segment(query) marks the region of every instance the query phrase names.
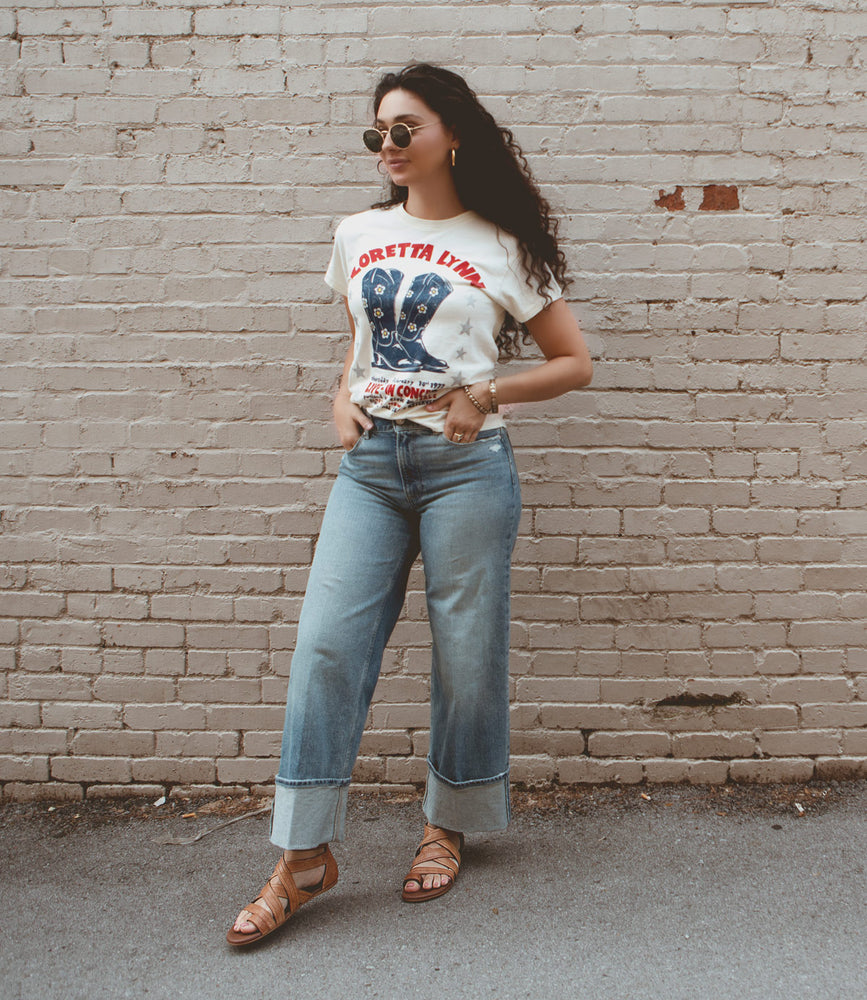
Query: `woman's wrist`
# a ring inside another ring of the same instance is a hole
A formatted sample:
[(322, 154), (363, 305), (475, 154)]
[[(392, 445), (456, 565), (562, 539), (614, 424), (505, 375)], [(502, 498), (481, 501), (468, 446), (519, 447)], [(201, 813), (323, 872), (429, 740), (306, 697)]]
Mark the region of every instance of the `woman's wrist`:
[(463, 390), (470, 401), (478, 411), (486, 415), (497, 411), (497, 402), (495, 380), (490, 379), (468, 385), (463, 386)]
[(496, 379), (491, 378), (488, 383), (489, 406), (492, 413), (498, 413), (498, 396), (497, 392)]

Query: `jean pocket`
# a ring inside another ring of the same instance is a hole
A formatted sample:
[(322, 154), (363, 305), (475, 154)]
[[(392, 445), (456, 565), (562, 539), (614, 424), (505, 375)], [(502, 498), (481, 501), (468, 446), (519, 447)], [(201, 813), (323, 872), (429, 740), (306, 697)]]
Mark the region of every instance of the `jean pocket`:
[(445, 436), (444, 433), (440, 435), (441, 439), (447, 443), (451, 448), (468, 450), (478, 446), (500, 435), (500, 428), (491, 429), (480, 431), (476, 438), (471, 442), (456, 441)]
[(350, 449), (344, 449), (344, 455), (352, 455), (358, 450), (363, 442), (370, 439), (373, 431), (365, 430), (359, 436)]

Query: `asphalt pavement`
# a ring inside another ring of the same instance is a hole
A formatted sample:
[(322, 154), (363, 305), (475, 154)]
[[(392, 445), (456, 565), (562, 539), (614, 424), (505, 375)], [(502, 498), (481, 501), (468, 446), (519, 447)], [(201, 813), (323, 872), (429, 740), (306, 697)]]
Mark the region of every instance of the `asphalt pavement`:
[[(418, 796), (352, 794), (346, 841), (333, 847), (341, 873), (336, 887), (304, 907), (287, 925), (257, 946), (236, 951), (224, 941), (226, 928), (271, 872), (278, 852), (267, 841), (268, 816), (260, 814), (217, 828), (268, 800), (217, 800), (8, 804), (0, 808), (0, 877), (3, 930), (0, 947), (0, 996), (5, 1000), (42, 1000), (330, 998), (501, 998), (580, 998), (584, 1000), (846, 1000), (867, 997), (867, 783), (835, 783), (803, 786), (634, 786), (516, 794), (512, 826), (505, 832), (468, 836), (461, 873), (452, 892), (427, 904), (405, 905), (400, 898), (401, 881), (422, 830)], [(157, 842), (202, 835), (186, 845)]]

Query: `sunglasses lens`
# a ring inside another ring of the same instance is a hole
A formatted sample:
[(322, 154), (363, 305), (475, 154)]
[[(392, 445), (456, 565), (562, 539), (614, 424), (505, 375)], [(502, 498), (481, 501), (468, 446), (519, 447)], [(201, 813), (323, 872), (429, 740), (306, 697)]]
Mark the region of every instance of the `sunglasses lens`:
[(412, 135), (408, 127), (401, 123), (394, 124), (390, 130), (390, 134), (393, 144), (399, 148), (404, 148), (408, 147), (411, 141)]
[(367, 149), (373, 152), (378, 152), (382, 149), (383, 143), (382, 135), (376, 129), (368, 129), (363, 132), (362, 140)]

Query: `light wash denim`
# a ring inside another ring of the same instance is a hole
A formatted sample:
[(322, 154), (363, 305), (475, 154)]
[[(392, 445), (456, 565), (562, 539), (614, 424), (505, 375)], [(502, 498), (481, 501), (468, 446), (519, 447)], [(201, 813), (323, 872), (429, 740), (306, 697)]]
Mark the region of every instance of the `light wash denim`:
[(453, 444), (440, 433), (412, 422), (378, 419), (343, 458), (325, 513), (308, 582), (290, 674), (284, 731), (271, 825), (271, 842), (283, 848), (300, 849), (343, 838), (349, 782), (386, 644), (402, 608), (410, 566), (421, 551), (432, 640), (430, 745), (424, 813), (431, 824), (468, 833), (506, 828), (509, 820), (509, 719), (508, 686), (510, 563), (520, 516), (520, 492), (513, 453), (504, 427), (483, 431), (472, 444)]

